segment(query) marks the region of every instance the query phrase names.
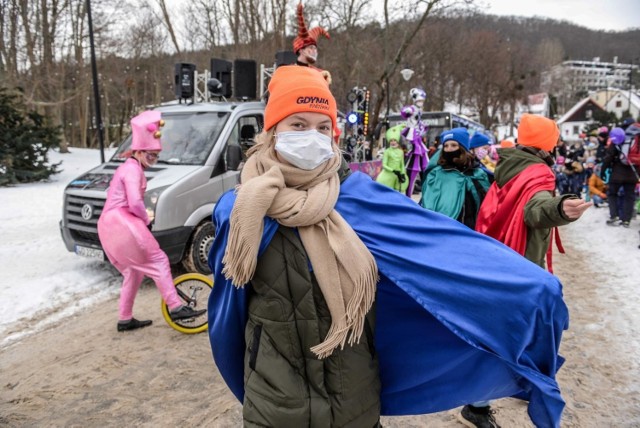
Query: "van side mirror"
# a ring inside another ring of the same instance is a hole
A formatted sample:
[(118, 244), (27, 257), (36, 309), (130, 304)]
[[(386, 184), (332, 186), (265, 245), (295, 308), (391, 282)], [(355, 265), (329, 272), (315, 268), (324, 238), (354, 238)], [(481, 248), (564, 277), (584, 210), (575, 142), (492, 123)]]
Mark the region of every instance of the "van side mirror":
[(226, 152), (226, 156), (225, 160), (226, 160), (227, 171), (237, 171), (240, 165), (243, 160), (243, 153), (242, 148), (238, 145), (232, 144), (227, 146)]

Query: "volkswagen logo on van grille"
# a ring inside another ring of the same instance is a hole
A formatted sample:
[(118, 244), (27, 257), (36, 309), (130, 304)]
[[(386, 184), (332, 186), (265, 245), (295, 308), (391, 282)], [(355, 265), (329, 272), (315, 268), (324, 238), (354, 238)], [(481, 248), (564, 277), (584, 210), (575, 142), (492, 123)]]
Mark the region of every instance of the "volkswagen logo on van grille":
[(81, 209), (81, 215), (84, 220), (89, 220), (92, 218), (93, 212), (93, 207), (89, 204), (84, 204)]

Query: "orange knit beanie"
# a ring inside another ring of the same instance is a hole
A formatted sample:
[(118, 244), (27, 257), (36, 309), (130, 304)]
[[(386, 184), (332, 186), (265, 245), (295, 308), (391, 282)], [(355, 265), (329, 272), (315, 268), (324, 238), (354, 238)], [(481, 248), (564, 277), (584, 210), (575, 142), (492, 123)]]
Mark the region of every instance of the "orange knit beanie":
[(264, 130), (268, 131), (279, 122), (292, 114), (300, 112), (312, 112), (325, 114), (332, 119), (332, 128), (336, 129), (337, 108), (335, 99), (331, 93), (327, 82), (319, 71), (308, 67), (298, 66), (280, 66), (275, 71), (268, 86), (269, 96), (265, 111), (265, 119)]
[(544, 150), (550, 152), (556, 147), (560, 133), (556, 124), (553, 120), (541, 116), (529, 114), (523, 114), (518, 127), (518, 137), (517, 142), (521, 145), (528, 146)]
[(507, 139), (500, 141), (500, 147), (503, 148), (511, 148), (515, 147), (515, 143), (512, 141), (508, 139)]

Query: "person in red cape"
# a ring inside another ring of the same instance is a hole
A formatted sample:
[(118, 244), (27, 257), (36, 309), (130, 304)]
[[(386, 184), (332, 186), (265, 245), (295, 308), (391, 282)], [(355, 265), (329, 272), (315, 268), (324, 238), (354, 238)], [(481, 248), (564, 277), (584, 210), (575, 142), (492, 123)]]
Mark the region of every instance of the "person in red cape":
[[(558, 143), (559, 133), (556, 123), (545, 117), (528, 114), (523, 114), (519, 125), (516, 149), (498, 149), (500, 157), (495, 170), (495, 181), (490, 188), (480, 208), (475, 230), (502, 242), (534, 263), (552, 272), (551, 257), (551, 247), (552, 235), (558, 238), (557, 227), (567, 224), (578, 219), (592, 204), (581, 199), (576, 195), (571, 194), (555, 196), (555, 177), (551, 167), (554, 162), (550, 153)], [(558, 249), (563, 252), (562, 246), (557, 238)]]
[[(564, 252), (560, 242), (557, 227), (576, 220), (593, 204), (580, 199), (577, 195), (569, 194), (554, 197), (556, 182), (555, 174), (551, 168), (555, 162), (550, 153), (556, 146), (561, 136), (554, 121), (544, 117), (528, 114), (523, 114), (518, 129), (518, 138), (514, 149), (508, 145), (502, 145), (498, 150), (499, 158), (495, 171), (495, 179), (481, 205), (476, 223), (476, 231), (480, 232), (502, 242), (540, 267), (545, 268), (545, 255), (547, 260), (546, 267), (552, 272), (551, 254), (552, 250), (552, 236), (555, 235), (559, 251)], [(465, 405), (459, 417), (476, 426), (498, 427), (488, 401)]]

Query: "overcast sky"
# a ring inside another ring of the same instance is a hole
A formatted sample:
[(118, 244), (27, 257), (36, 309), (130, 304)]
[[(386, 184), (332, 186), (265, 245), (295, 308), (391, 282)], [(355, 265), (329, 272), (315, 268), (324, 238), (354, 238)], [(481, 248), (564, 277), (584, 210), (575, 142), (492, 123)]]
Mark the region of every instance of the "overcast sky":
[(498, 15), (534, 16), (547, 17), (559, 20), (566, 20), (591, 29), (600, 30), (610, 30), (619, 31), (631, 28), (640, 28), (640, 0), (528, 0), (524, 1), (518, 0), (478, 0), (478, 5), (487, 5), (480, 9), (486, 13)]
[[(489, 14), (522, 16), (529, 17), (536, 16), (568, 21), (595, 30), (620, 31), (632, 28), (640, 28), (640, 0), (475, 0), (475, 4), (481, 12)], [(165, 0), (169, 6), (180, 6), (191, 0)], [(383, 0), (373, 0), (374, 8), (378, 8), (382, 17), (382, 10)], [(304, 5), (308, 0), (303, 0)], [(297, 0), (292, 3), (297, 4)]]

